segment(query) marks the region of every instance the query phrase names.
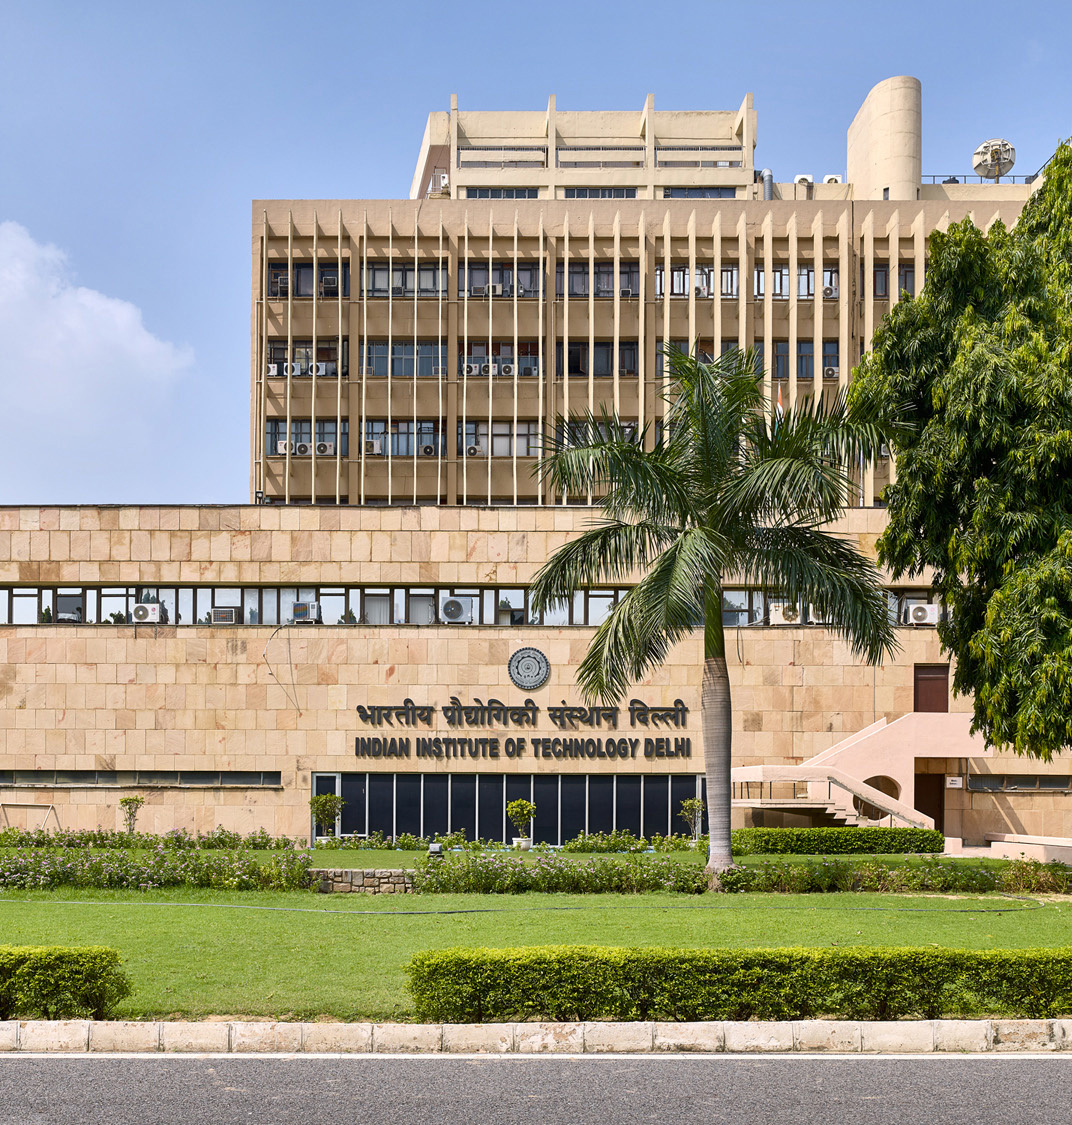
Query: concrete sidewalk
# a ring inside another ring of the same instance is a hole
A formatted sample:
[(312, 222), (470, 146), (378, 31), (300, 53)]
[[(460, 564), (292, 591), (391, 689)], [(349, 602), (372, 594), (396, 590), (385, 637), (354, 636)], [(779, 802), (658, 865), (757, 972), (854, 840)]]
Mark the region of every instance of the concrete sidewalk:
[(872, 1022), (860, 1021), (563, 1023), (444, 1024), (127, 1021), (0, 1021), (0, 1052), (40, 1053), (147, 1052), (180, 1053), (486, 1053), (490, 1054), (699, 1052), (704, 1053), (964, 1053), (1026, 1051), (1072, 1051), (1072, 1020), (956, 1020)]

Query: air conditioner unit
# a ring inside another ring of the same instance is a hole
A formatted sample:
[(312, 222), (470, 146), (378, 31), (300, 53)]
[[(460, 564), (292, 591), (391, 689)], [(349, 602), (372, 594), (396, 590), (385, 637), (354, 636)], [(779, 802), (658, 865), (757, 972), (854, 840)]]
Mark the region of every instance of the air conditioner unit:
[(212, 608), (210, 615), (211, 624), (215, 625), (220, 624), (236, 624), (238, 615), (240, 611), (236, 608)]
[(276, 454), (278, 455), (285, 456), (290, 451), (292, 451), (292, 447), (291, 443), (285, 440), (280, 440), (276, 442)]
[(447, 368), (440, 366), (436, 366), (432, 368), (432, 373), (433, 377), (447, 377)]
[(326, 375), (326, 365), (318, 363), (310, 363), (308, 369), (308, 374), (315, 377), (318, 377)]
[(426, 443), (421, 446), (421, 455), (427, 457), (431, 457), (436, 455), (436, 448), (434, 444)]
[(464, 366), (464, 373), (466, 376), (470, 376), (479, 374), (479, 365), (474, 363), (466, 363)]
[(524, 377), (536, 377), (539, 373), (539, 367), (535, 364), (525, 366), (520, 367), (520, 374)]
[(457, 597), (441, 592), (439, 600), (439, 616), (441, 621), (448, 624), (472, 624), (474, 620), (475, 599), (471, 597)]
[(839, 174), (828, 174), (823, 176), (823, 184), (839, 184), (843, 183), (843, 177)]
[(917, 603), (906, 606), (903, 617), (904, 623), (916, 626), (921, 625), (937, 625), (939, 617), (939, 608), (936, 604)]
[(160, 620), (160, 605), (153, 603), (136, 603), (133, 609), (132, 616), (134, 623), (158, 623)]
[(293, 376), (300, 376), (302, 373), (302, 365), (299, 363), (287, 363), (283, 365), (283, 371), (284, 375)]
[(487, 296), (501, 297), (503, 294), (503, 284), (493, 283), (486, 286), (484, 295)]
[(822, 294), (825, 299), (833, 299), (838, 297), (838, 290), (836, 286), (831, 285), (823, 286)]
[(632, 298), (634, 295), (634, 291), (630, 288), (622, 288), (620, 291), (620, 296), (624, 298)]
[(809, 185), (814, 183), (813, 175), (808, 174), (797, 174), (794, 177), (793, 183), (799, 185)]
[(337, 365), (335, 361), (330, 361), (321, 365), (320, 365), (323, 369), (322, 373), (328, 377), (335, 377), (337, 374)]
[(310, 456), (312, 451), (312, 443), (306, 442), (299, 442), (295, 444), (294, 451), (295, 455), (303, 457)]
[(483, 448), (479, 445), (476, 444), (467, 446), (466, 451), (466, 455), (469, 457), (477, 457), (483, 455)]
[(706, 287), (699, 285), (694, 287), (695, 291), (695, 295), (701, 297), (707, 297), (707, 292)]
[(367, 439), (364, 444), (364, 450), (366, 455), (382, 455), (382, 443), (380, 439)]
[(824, 379), (834, 379), (838, 378), (839, 372), (839, 368), (835, 366), (824, 366), (822, 372)]
[(279, 374), (279, 369), (280, 365), (275, 363), (267, 364), (267, 373), (268, 377), (277, 377)]
[(320, 617), (320, 607), (318, 602), (296, 602), (292, 604), (291, 617), (291, 623), (317, 623)]
[(287, 297), (289, 288), (289, 279), (286, 273), (277, 276), (271, 284), (274, 285), (275, 291), (274, 296), (279, 297)]
[(888, 444), (882, 441), (879, 448), (879, 456), (885, 458), (889, 458), (890, 454), (890, 450)]
[(442, 191), (448, 189), (450, 180), (449, 173), (441, 172), (439, 175), (439, 189)]
[(481, 285), (473, 285), (470, 289), (470, 294), (477, 297), (486, 295), (487, 286)]
[(501, 364), (500, 373), (504, 376), (513, 376), (516, 369), (514, 364), (509, 363)]
[(769, 621), (772, 626), (791, 625), (796, 625), (800, 623), (800, 613), (797, 606), (789, 603), (781, 602), (770, 602), (769, 607)]
[(486, 363), (481, 365), (481, 374), (487, 376), (493, 376), (498, 374), (498, 364)]
[(391, 289), (392, 296), (404, 296), (404, 287), (401, 285), (394, 285)]
[(335, 452), (335, 442), (320, 441), (315, 444), (315, 451), (317, 456), (334, 456)]
[(326, 274), (321, 277), (320, 285), (321, 287), (321, 295), (328, 296), (336, 296), (338, 292), (338, 276), (334, 274)]

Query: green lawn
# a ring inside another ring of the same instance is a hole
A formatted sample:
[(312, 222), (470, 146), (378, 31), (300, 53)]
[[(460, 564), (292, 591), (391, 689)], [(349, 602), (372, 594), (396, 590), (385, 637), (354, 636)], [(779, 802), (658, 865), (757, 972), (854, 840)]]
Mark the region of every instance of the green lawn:
[(919, 897), (877, 895), (587, 896), (319, 896), (307, 893), (234, 893), (175, 889), (147, 892), (61, 890), (0, 893), (0, 940), (5, 944), (105, 944), (119, 949), (137, 991), (117, 1013), (124, 1017), (276, 1016), (294, 1018), (409, 1019), (413, 1013), (404, 985), (403, 966), (415, 951), (457, 945), (515, 946), (564, 943), (639, 946), (934, 945), (971, 948), (1072, 945), (1072, 900), (1054, 900), (1042, 907), (997, 896)]

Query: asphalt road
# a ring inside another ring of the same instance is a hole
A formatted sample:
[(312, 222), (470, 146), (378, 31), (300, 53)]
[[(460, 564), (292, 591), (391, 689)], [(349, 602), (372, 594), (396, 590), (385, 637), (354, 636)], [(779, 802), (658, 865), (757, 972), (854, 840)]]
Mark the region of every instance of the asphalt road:
[(0, 1122), (4, 1125), (153, 1125), (157, 1123), (285, 1123), (289, 1125), (491, 1123), (498, 1125), (565, 1125), (580, 1123), (687, 1125), (768, 1125), (890, 1125), (1067, 1125), (1072, 1118), (1072, 1055), (1043, 1057), (764, 1058), (619, 1056), (598, 1058), (318, 1057), (0, 1057)]

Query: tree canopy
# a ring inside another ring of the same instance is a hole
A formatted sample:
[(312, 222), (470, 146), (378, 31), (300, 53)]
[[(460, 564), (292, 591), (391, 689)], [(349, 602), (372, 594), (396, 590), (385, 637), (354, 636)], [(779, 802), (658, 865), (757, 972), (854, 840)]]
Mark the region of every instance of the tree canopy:
[(956, 660), (954, 691), (974, 694), (975, 725), (989, 744), (1047, 760), (1072, 744), (1072, 148), (1063, 143), (1046, 171), (1045, 180), (1011, 230), (997, 222), (985, 236), (968, 218), (932, 236), (925, 286), (917, 300), (905, 296), (885, 319), (850, 389), (853, 403), (878, 415), (892, 429), (897, 479), (886, 491), (889, 523), (878, 545), (880, 559), (896, 577), (929, 575), (951, 614), (939, 627), (940, 639)]

